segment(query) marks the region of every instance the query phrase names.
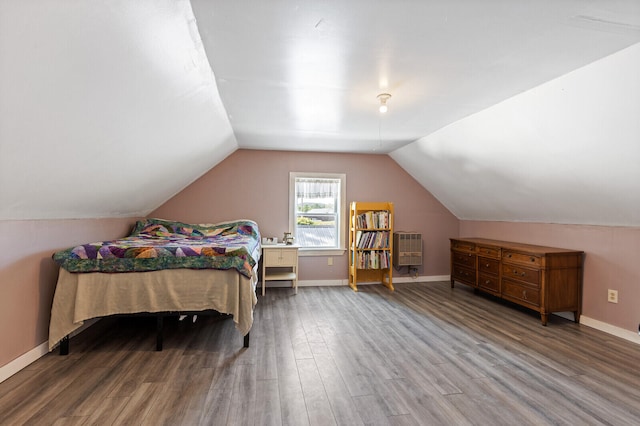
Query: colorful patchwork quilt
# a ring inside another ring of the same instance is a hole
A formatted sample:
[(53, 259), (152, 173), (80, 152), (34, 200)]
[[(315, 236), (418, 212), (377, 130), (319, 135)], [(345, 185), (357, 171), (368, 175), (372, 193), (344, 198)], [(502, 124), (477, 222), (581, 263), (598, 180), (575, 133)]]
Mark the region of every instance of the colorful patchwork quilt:
[(167, 269), (187, 268), (192, 269), (233, 269), (250, 278), (254, 266), (259, 258), (260, 248), (260, 236), (257, 223), (247, 220), (241, 220), (211, 225), (199, 225), (156, 219), (139, 220), (130, 236), (121, 239), (85, 244), (54, 253), (53, 257), (54, 261), (69, 272), (140, 272)]

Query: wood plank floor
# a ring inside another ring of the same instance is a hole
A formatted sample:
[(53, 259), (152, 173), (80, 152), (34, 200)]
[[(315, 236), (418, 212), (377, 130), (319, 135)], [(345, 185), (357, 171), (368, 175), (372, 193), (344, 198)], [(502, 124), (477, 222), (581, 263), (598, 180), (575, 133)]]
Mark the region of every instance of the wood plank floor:
[(463, 285), (451, 290), (447, 282), (398, 284), (394, 293), (379, 285), (360, 286), (358, 294), (345, 287), (301, 288), (297, 296), (289, 289), (268, 289), (266, 297), (260, 297), (249, 349), (242, 349), (242, 338), (229, 319), (201, 317), (196, 322), (165, 320), (165, 350), (156, 353), (153, 319), (105, 319), (71, 340), (71, 355), (64, 357), (52, 352), (0, 384), (0, 423), (4, 425), (108, 425), (113, 424), (178, 425), (624, 425), (640, 424), (640, 346), (552, 315), (549, 325), (543, 328), (537, 314), (475, 293)]

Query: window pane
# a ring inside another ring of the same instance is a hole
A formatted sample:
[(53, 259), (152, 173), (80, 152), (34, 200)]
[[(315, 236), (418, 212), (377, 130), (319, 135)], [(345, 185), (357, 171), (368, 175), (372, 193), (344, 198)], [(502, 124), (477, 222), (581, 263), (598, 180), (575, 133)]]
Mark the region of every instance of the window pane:
[(340, 179), (310, 177), (306, 178), (298, 177), (295, 181), (296, 241), (303, 247), (316, 247), (331, 248), (339, 246), (339, 227), (340, 193), (341, 183)]

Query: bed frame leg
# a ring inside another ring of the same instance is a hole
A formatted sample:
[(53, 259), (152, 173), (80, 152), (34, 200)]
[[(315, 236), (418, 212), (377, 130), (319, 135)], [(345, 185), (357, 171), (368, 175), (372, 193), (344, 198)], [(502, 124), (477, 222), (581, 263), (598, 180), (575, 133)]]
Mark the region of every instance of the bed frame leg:
[(244, 348), (248, 348), (249, 346), (250, 335), (248, 332), (244, 337)]
[(69, 354), (69, 336), (67, 335), (61, 339), (60, 344), (59, 354), (63, 356)]
[(157, 315), (157, 330), (156, 347), (156, 351), (162, 351), (163, 349), (163, 315)]

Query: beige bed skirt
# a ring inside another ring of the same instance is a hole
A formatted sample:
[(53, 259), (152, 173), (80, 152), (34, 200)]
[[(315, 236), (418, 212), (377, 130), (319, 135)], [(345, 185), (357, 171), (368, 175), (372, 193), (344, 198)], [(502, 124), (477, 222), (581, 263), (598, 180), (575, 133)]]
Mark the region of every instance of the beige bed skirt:
[(49, 332), (49, 351), (53, 349), (62, 338), (81, 327), (85, 320), (117, 314), (126, 314), (146, 312), (168, 312), (215, 310), (232, 316), (237, 329), (245, 336), (251, 328), (253, 321), (253, 310), (257, 302), (255, 287), (258, 278), (255, 272), (250, 279), (233, 270), (214, 270), (174, 269), (146, 272), (116, 273), (71, 273), (61, 268), (53, 301)]

